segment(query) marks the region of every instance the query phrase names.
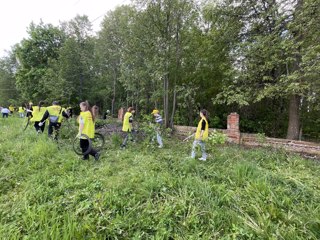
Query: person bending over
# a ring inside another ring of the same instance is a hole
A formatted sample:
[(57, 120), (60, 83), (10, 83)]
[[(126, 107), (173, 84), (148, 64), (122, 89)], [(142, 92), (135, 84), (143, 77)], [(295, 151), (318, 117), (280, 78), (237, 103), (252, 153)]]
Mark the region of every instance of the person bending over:
[(57, 139), (58, 133), (61, 126), (61, 124), (63, 117), (68, 118), (69, 118), (69, 116), (66, 112), (64, 107), (60, 106), (58, 101), (54, 101), (52, 104), (52, 106), (47, 107), (47, 108), (43, 116), (38, 125), (41, 127), (44, 123), (46, 119), (49, 119), (48, 134), (49, 137), (51, 137), (54, 130), (56, 131), (55, 138), (56, 139)]

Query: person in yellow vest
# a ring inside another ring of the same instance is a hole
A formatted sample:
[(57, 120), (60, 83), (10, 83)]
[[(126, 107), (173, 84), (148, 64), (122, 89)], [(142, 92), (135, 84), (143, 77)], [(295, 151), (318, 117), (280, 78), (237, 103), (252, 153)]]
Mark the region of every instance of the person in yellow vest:
[(126, 147), (128, 139), (129, 139), (129, 134), (133, 140), (132, 130), (133, 132), (132, 122), (133, 124), (133, 114), (135, 113), (135, 109), (133, 107), (129, 107), (127, 111), (124, 116), (122, 131), (126, 133), (126, 135), (122, 144), (121, 143), (121, 148), (124, 149)]
[(14, 108), (15, 109), (13, 105), (10, 105), (9, 108), (11, 114), (15, 113), (14, 112)]
[(25, 108), (23, 105), (19, 107), (18, 110), (19, 116), (20, 118), (24, 118)]
[(209, 127), (207, 118), (208, 114), (207, 110), (204, 109), (200, 111), (200, 115), (201, 119), (198, 124), (198, 126), (195, 135), (195, 139), (193, 143), (191, 155), (191, 158), (195, 158), (196, 152), (195, 154), (196, 146), (199, 145), (200, 145), (202, 153), (202, 157), (198, 159), (205, 162), (207, 158), (207, 155), (205, 149), (205, 142), (208, 138), (208, 131)]
[[(60, 106), (58, 101), (54, 101), (52, 104), (52, 106), (47, 107), (45, 112), (42, 117), (38, 125), (41, 127), (44, 123), (46, 119), (49, 119), (48, 134), (48, 136), (51, 136), (53, 132), (53, 128), (58, 133), (59, 130), (61, 126), (61, 123), (63, 119), (63, 117), (68, 118), (70, 118), (69, 117), (65, 110), (66, 109), (61, 106)], [(55, 136), (55, 140), (56, 139), (58, 134), (57, 133)]]
[(39, 126), (39, 124), (42, 118), (46, 111), (46, 107), (42, 106), (44, 105), (44, 101), (40, 101), (38, 105), (39, 106), (34, 106), (32, 111), (32, 115), (33, 117), (29, 120), (34, 122), (34, 126), (37, 132), (38, 133), (43, 132), (45, 127), (45, 123), (44, 121), (43, 125)]
[[(94, 139), (95, 129), (95, 116), (94, 112), (91, 111), (89, 103), (86, 101), (80, 103), (80, 107), (81, 111), (79, 118), (79, 128), (78, 137), (80, 137), (80, 148), (82, 149), (82, 153), (83, 153), (87, 152), (89, 145), (89, 140), (83, 137), (81, 139), (81, 135), (83, 134), (87, 135), (90, 139)], [(90, 152), (87, 154), (83, 155), (83, 160), (88, 160), (90, 155), (94, 156), (95, 160), (99, 160), (100, 154), (98, 151), (93, 148), (91, 148)]]

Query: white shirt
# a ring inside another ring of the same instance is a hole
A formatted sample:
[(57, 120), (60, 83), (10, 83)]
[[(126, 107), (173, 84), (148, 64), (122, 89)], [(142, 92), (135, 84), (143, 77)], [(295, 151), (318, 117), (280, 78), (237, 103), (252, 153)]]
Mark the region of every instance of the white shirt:
[(2, 108), (1, 113), (10, 113), (10, 110), (7, 108)]

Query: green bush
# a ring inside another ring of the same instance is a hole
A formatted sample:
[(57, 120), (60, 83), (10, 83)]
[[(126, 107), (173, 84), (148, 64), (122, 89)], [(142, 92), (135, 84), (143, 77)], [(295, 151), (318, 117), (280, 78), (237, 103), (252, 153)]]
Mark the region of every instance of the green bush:
[(212, 131), (214, 132), (210, 132), (208, 138), (208, 146), (213, 147), (217, 146), (218, 145), (222, 145), (226, 143), (227, 139), (227, 135), (219, 131), (215, 130)]

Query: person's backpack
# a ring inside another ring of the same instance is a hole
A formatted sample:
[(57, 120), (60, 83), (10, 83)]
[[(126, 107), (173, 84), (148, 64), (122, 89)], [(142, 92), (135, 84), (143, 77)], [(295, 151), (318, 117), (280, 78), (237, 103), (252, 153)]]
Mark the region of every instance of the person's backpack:
[(62, 110), (62, 108), (61, 106), (58, 116), (54, 116), (54, 115), (49, 116), (49, 119), (51, 123), (57, 123)]

